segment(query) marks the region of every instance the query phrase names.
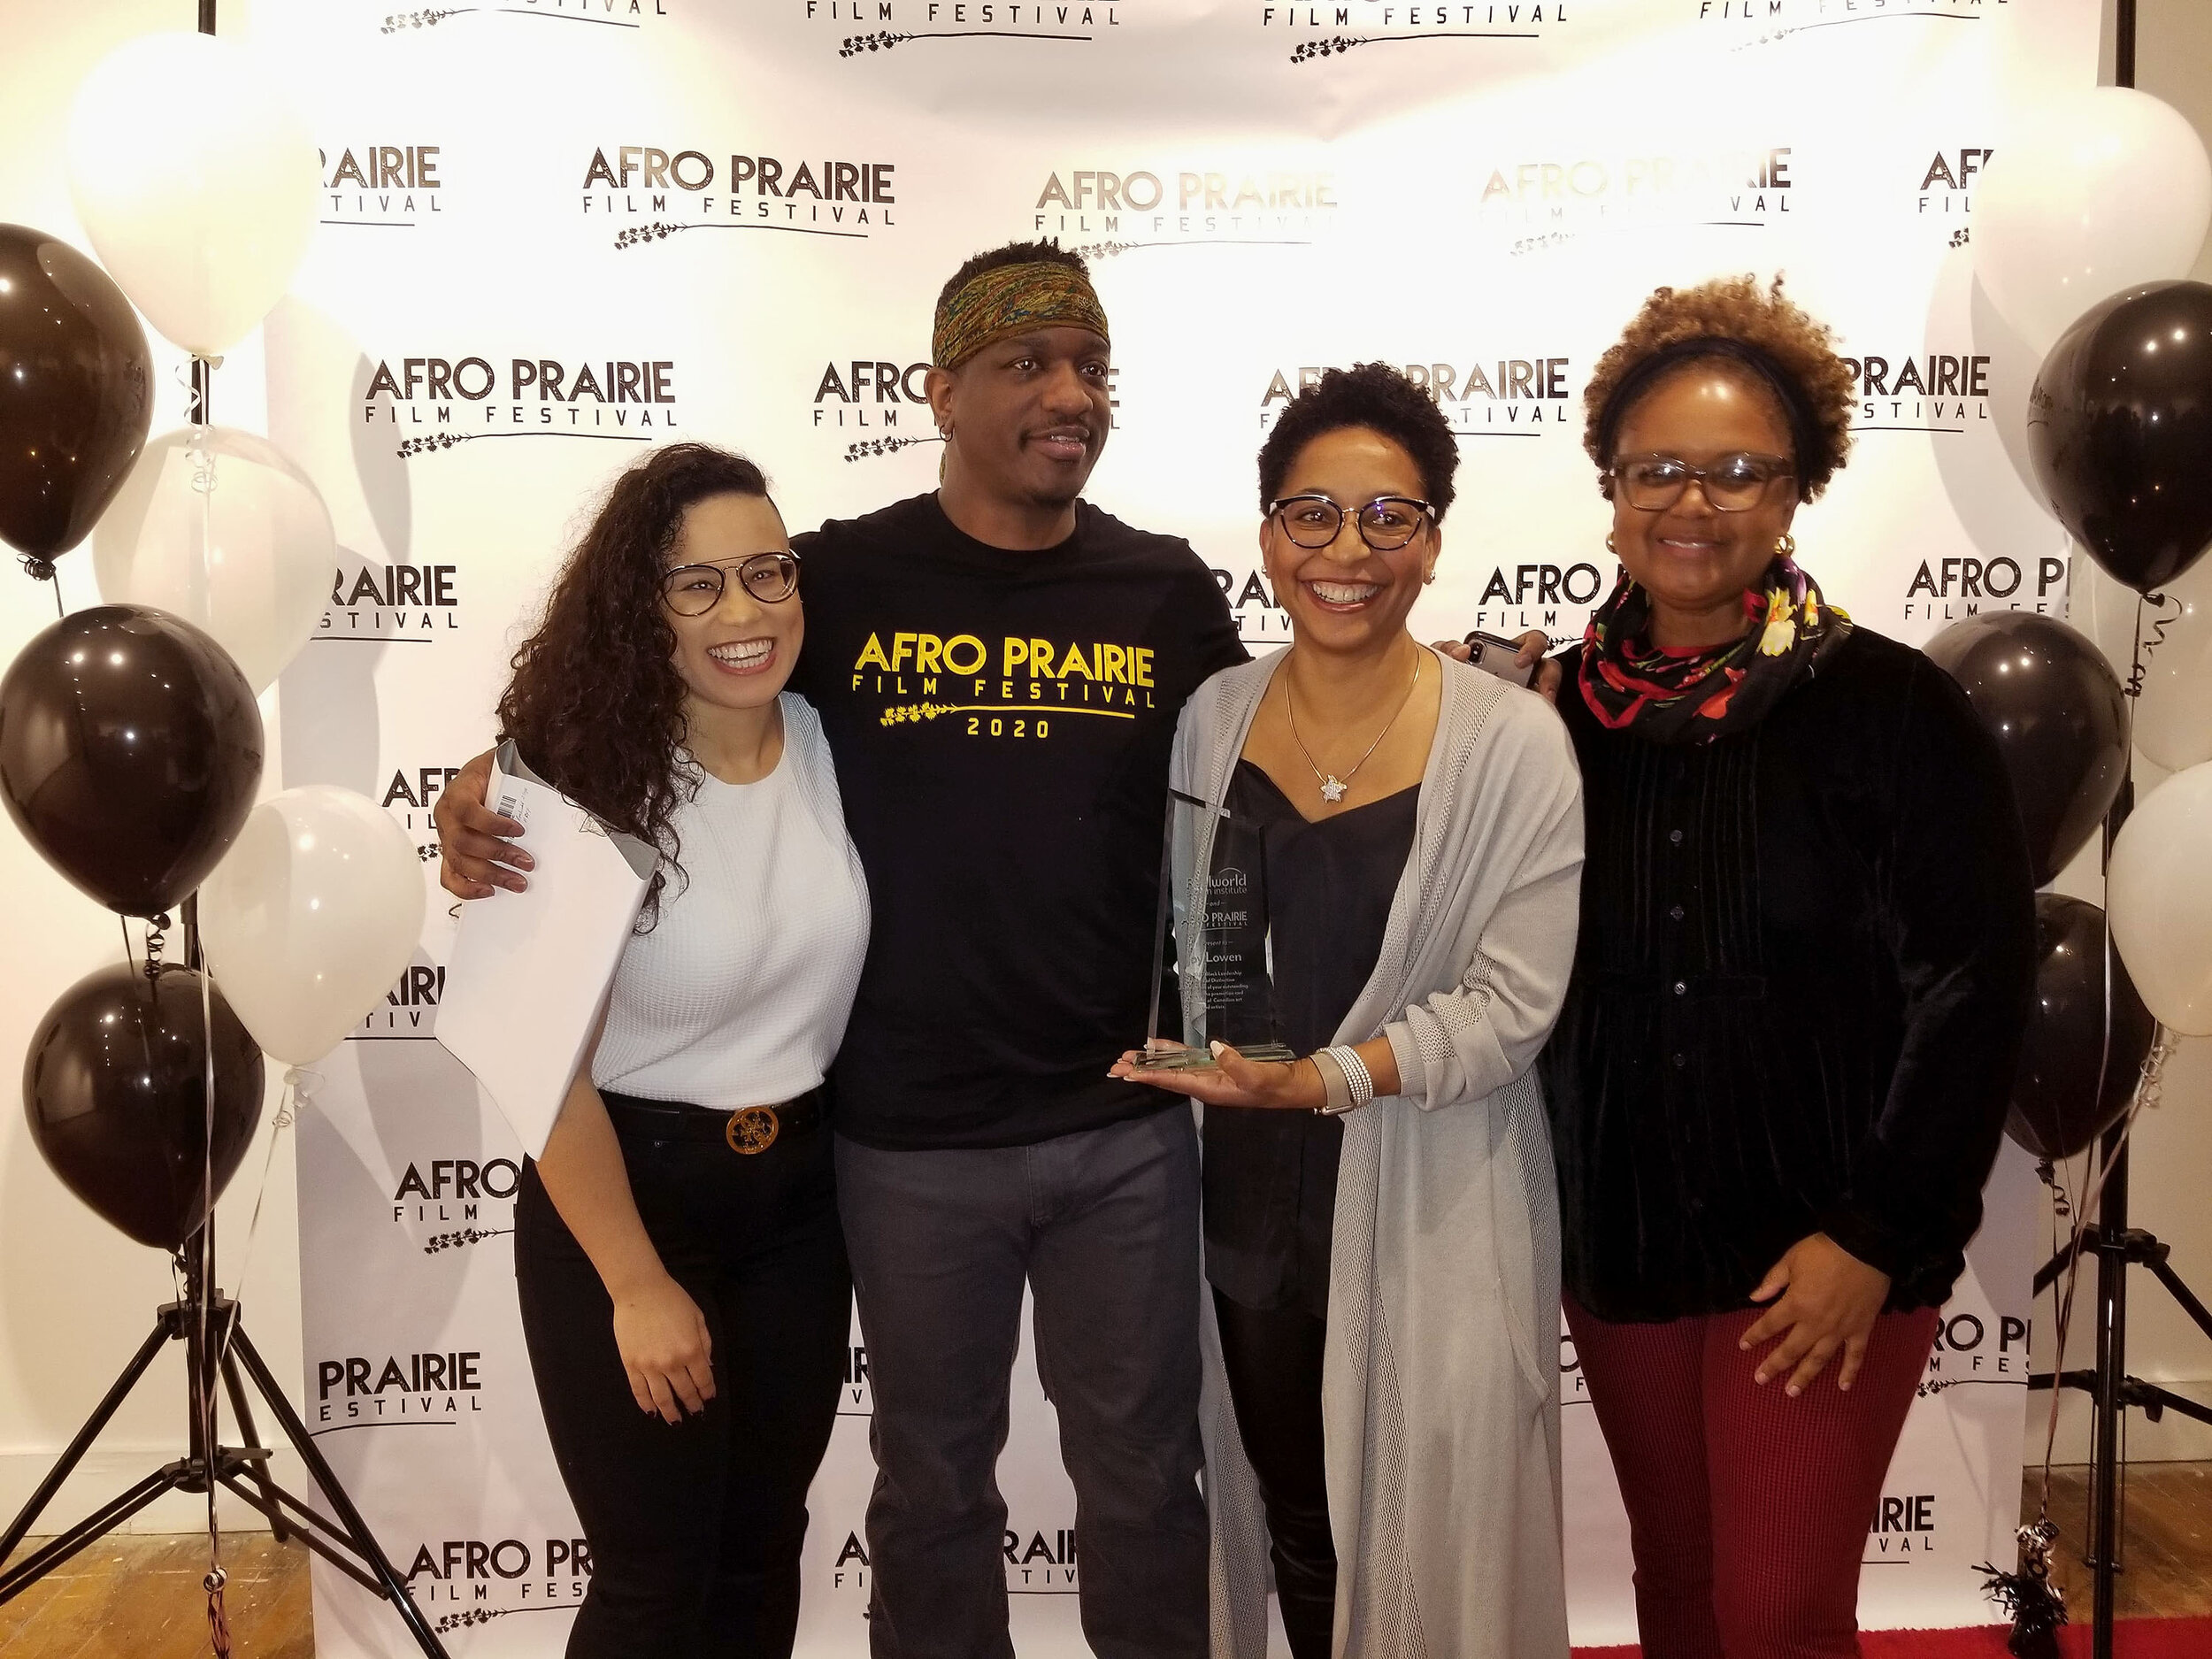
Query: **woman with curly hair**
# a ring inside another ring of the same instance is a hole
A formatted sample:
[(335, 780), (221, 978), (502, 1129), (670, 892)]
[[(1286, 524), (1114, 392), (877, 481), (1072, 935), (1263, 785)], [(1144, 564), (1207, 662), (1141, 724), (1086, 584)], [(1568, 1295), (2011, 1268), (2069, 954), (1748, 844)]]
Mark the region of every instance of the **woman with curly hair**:
[[(1187, 1036), (1209, 1039), (1206, 1000), (1242, 960), (1266, 963), (1273, 1028), (1230, 1017), (1232, 1042), (1280, 1041), (1296, 1060), (1268, 1060), (1215, 1043), (1216, 1068), (1171, 1071), (1127, 1054), (1114, 1072), (1202, 1102), (1207, 1454), (1215, 1659), (1261, 1659), (1270, 1572), (1294, 1659), (1567, 1659), (1568, 1641), (1559, 1525), (1556, 1201), (1534, 1064), (1563, 995), (1574, 931), (1583, 823), (1573, 758), (1560, 726), (1535, 696), (1417, 643), (1405, 620), (1437, 565), (1458, 460), (1456, 440), (1433, 399), (1394, 368), (1371, 364), (1325, 373), (1286, 408), (1259, 454), (1262, 554), (1294, 638), (1288, 649), (1207, 680), (1179, 718), (1171, 786), (1204, 810), (1181, 818), (1174, 848), (1182, 916), (1207, 920), (1179, 930)], [(1254, 895), (1263, 895), (1264, 937), (1250, 935)], [(1234, 895), (1231, 915), (1209, 907), (1213, 892)]]
[(526, 1164), (516, 1210), (516, 1271), (524, 1331), (556, 1458), (592, 1550), (593, 1575), (566, 1647), (570, 1657), (788, 1655), (795, 1632), (806, 1492), (833, 1429), (849, 1327), (849, 1285), (820, 1088), (854, 998), (869, 930), (866, 893), (817, 715), (784, 688), (803, 641), (798, 563), (759, 469), (741, 457), (688, 442), (657, 449), (619, 478), (556, 582), (538, 628), (517, 652), (498, 718), (528, 764), (611, 826), (656, 845), (662, 856), (641, 925), (620, 958), (603, 1018), (541, 1158)]
[(1893, 1449), (1981, 1208), (2033, 982), (2032, 876), (2005, 771), (1960, 690), (1918, 652), (1854, 625), (1796, 562), (1793, 520), (1846, 460), (1853, 384), (1825, 327), (1749, 277), (1655, 293), (1590, 380), (1586, 443), (1609, 503), (1621, 580), (1567, 661), (1560, 706), (1582, 764), (1587, 835), (1578, 944), (1564, 1008), (1541, 1065), (1561, 1186), (1566, 1317), (1631, 1518), (1639, 1624), (1646, 1659), (1794, 1659), (1855, 1654), (1860, 1555)]

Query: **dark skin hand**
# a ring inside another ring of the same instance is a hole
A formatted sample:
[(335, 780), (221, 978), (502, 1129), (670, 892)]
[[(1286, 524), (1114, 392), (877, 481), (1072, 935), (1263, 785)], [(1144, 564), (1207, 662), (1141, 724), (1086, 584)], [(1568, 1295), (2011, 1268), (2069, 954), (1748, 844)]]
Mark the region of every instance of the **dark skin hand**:
[[(1563, 678), (1562, 666), (1555, 661), (1545, 660), (1528, 687), (1555, 704)], [(1549, 638), (1542, 630), (1530, 630), (1518, 636), (1519, 649), (1514, 661), (1524, 668), (1539, 661), (1549, 647)], [(1433, 642), (1432, 649), (1462, 664), (1471, 660), (1471, 648), (1463, 641), (1441, 641)]]

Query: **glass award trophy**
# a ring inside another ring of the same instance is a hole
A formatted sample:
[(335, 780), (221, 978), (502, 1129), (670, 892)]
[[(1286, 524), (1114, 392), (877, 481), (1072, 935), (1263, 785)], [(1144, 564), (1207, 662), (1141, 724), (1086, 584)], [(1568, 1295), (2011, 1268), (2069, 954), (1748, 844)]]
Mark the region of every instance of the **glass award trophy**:
[[(1138, 1070), (1197, 1070), (1216, 1066), (1208, 1044), (1219, 1040), (1249, 1060), (1286, 1062), (1298, 1056), (1282, 1042), (1273, 986), (1263, 833), (1259, 824), (1171, 788), (1153, 961), (1156, 964), (1147, 1053), (1135, 1064)], [(1180, 990), (1185, 1018), (1194, 1002), (1202, 1009), (1202, 1041), (1188, 1048), (1160, 1037), (1163, 995), (1171, 987)], [(1208, 818), (1212, 824), (1202, 912), (1187, 915), (1188, 860)]]

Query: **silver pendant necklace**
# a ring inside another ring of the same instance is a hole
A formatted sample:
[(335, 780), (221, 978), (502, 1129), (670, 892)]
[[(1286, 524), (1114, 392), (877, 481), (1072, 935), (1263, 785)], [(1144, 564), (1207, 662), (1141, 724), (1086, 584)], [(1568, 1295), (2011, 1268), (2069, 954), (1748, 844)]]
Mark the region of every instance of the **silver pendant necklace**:
[(1298, 732), (1290, 681), (1286, 674), (1284, 679), (1285, 703), (1291, 734), (1318, 782), (1323, 800), (1331, 805), (1342, 802), (1351, 780), (1393, 727), (1417, 687), (1425, 652), (1417, 649), (1415, 671), (1408, 690), (1395, 711), (1356, 763), (1340, 779), (1333, 773), (1325, 774), (1313, 759)]

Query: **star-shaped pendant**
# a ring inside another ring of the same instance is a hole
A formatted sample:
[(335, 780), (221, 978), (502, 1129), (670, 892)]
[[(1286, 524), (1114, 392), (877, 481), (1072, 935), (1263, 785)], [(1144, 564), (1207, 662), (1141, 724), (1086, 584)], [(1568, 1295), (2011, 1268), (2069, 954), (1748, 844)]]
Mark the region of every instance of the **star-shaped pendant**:
[(1334, 803), (1340, 802), (1346, 794), (1348, 785), (1331, 775), (1324, 778), (1320, 786), (1321, 792), (1325, 802)]

